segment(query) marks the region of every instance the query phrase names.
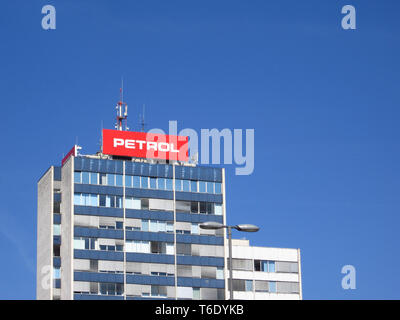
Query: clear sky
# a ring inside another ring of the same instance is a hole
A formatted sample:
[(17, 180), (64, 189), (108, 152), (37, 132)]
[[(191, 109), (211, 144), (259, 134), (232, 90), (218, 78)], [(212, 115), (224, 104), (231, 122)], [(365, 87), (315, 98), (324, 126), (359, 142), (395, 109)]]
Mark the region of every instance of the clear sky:
[[(234, 166), (227, 165), (227, 215), (229, 223), (254, 223), (262, 228), (257, 234), (234, 233), (236, 237), (248, 236), (253, 245), (302, 248), (303, 294), (305, 299), (399, 299), (399, 192), (400, 188), (399, 113), (400, 2), (393, 0), (345, 1), (295, 0), (291, 1), (237, 0), (222, 1), (152, 0), (141, 1), (59, 0), (3, 0), (0, 6), (0, 91), (1, 117), (0, 234), (0, 299), (34, 299), (36, 282), (36, 183), (49, 165), (59, 165), (63, 156), (77, 140), (84, 154), (97, 152), (102, 121), (105, 128), (113, 128), (121, 77), (124, 77), (126, 101), (129, 105), (131, 129), (137, 130), (141, 105), (146, 104), (147, 127), (168, 129), (168, 120), (178, 120), (178, 128), (255, 129), (255, 172), (249, 176), (234, 176)], [(41, 9), (46, 3), (56, 7), (56, 30), (43, 31)], [(356, 8), (357, 30), (343, 30), (341, 8), (350, 3)], [(343, 290), (341, 268), (348, 263), (356, 267), (356, 290)]]

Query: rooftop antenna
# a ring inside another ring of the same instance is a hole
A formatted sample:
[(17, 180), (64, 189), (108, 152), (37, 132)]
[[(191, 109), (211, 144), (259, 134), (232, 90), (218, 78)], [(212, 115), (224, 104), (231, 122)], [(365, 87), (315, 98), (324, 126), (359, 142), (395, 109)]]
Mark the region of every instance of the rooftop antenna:
[(140, 114), (140, 119), (141, 131), (144, 132), (145, 130), (145, 104), (143, 104), (143, 111), (141, 116)]
[(118, 130), (123, 131), (123, 123), (125, 119), (125, 131), (130, 130), (127, 126), (128, 107), (126, 103), (123, 100), (123, 77), (121, 80), (120, 97), (120, 99), (117, 104), (116, 108), (117, 112), (117, 116), (116, 119), (117, 121), (115, 127)]

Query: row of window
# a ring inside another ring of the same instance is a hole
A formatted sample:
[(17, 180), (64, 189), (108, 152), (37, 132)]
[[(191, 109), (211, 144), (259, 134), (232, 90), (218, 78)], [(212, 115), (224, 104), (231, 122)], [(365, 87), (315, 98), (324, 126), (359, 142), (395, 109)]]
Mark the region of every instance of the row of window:
[[(107, 207), (112, 208), (123, 208), (123, 197), (119, 196), (78, 193), (74, 193), (74, 205)], [(173, 200), (125, 197), (125, 209), (150, 210), (173, 211)], [(181, 212), (222, 215), (222, 204), (220, 204), (209, 202), (187, 201), (176, 201), (176, 212)]]
[[(112, 174), (75, 171), (74, 176), (74, 183), (116, 186), (123, 187), (123, 175), (117, 174)], [(160, 178), (140, 176), (133, 176), (125, 175), (125, 186), (127, 187), (149, 189), (166, 190), (173, 191), (173, 179), (165, 178)], [(222, 190), (221, 183), (192, 180), (175, 179), (175, 191), (194, 192), (217, 194), (221, 194)]]
[[(244, 259), (238, 259), (234, 258), (232, 261), (232, 266), (234, 270), (253, 271), (273, 273), (275, 272), (284, 273), (298, 273), (298, 262), (280, 261), (256, 260)], [(229, 266), (229, 260), (228, 263)]]
[[(253, 292), (253, 290), (256, 292), (265, 292), (276, 293), (277, 291), (277, 285), (276, 281), (269, 281), (255, 280), (254, 286), (253, 284), (253, 280), (247, 280), (233, 279), (233, 290), (236, 291), (240, 291)], [(230, 288), (230, 283), (228, 283), (228, 288)]]

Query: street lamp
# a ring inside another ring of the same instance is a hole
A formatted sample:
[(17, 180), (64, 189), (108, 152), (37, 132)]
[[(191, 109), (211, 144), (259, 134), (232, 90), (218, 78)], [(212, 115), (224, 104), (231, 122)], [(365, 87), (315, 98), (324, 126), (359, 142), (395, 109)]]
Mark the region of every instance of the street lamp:
[(230, 289), (230, 300), (233, 300), (233, 287), (232, 264), (232, 228), (243, 232), (257, 232), (259, 229), (259, 227), (254, 225), (248, 224), (243, 224), (232, 226), (223, 225), (223, 224), (217, 222), (209, 221), (211, 222), (207, 222), (199, 224), (200, 229), (212, 230), (216, 230), (220, 229), (225, 228), (228, 230), (229, 243), (229, 269), (230, 277), (229, 281)]

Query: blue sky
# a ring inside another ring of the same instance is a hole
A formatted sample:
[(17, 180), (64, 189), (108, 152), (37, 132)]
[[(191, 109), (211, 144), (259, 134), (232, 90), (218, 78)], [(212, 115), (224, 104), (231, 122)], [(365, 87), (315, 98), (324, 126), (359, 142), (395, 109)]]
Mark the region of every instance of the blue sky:
[[(0, 269), (0, 299), (35, 299), (36, 233), (36, 182), (49, 165), (59, 165), (63, 156), (77, 140), (84, 153), (97, 152), (102, 120), (106, 128), (113, 128), (121, 76), (124, 77), (126, 99), (130, 109), (129, 123), (132, 130), (138, 129), (138, 116), (142, 104), (146, 104), (146, 120), (149, 128), (168, 128), (168, 120), (178, 120), (178, 128), (231, 128), (255, 128), (255, 172), (249, 176), (234, 176), (234, 166), (227, 166), (227, 214), (229, 223), (255, 223), (263, 229), (252, 235), (235, 233), (236, 237), (247, 236), (254, 245), (302, 248), (303, 294), (305, 299), (398, 299), (400, 282), (398, 271), (400, 163), (399, 140), (399, 86), (400, 26), (398, 1), (320, 1), (316, 0), (290, 1), (153, 1), (95, 1), (13, 1), (2, 1), (0, 13), (0, 69), (2, 173), (0, 177), (1, 204), (0, 249), (3, 257)], [(54, 5), (57, 11), (57, 30), (45, 31), (41, 28), (41, 7), (47, 4)], [(347, 4), (355, 5), (357, 15), (357, 30), (341, 29), (341, 7)], [(341, 267), (348, 264), (356, 267), (357, 290), (341, 289)]]

